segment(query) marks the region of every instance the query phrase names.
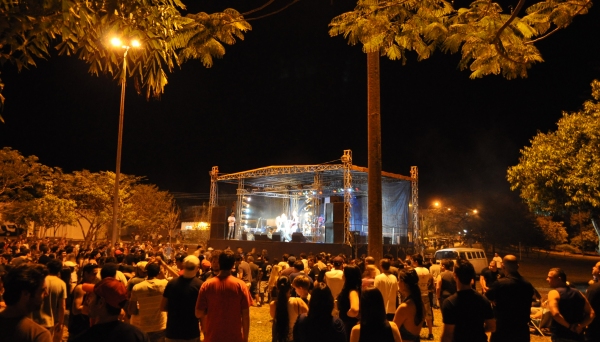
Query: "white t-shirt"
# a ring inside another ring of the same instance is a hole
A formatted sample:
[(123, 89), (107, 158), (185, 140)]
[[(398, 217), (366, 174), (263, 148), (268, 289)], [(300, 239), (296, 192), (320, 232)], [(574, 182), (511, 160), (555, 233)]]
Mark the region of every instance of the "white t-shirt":
[(379, 289), (382, 294), (384, 300), (384, 304), (386, 308), (386, 313), (391, 314), (395, 313), (396, 309), (396, 301), (398, 290), (398, 282), (396, 276), (392, 274), (381, 273), (375, 277), (374, 282), (374, 286)]
[(334, 300), (335, 300), (341, 291), (343, 287), (344, 283), (343, 276), (343, 271), (341, 270), (332, 269), (332, 270), (325, 273), (325, 281), (327, 285), (330, 289), (332, 293)]
[(228, 219), (229, 227), (234, 227), (235, 223), (236, 220), (234, 216), (229, 216)]
[(421, 292), (421, 296), (425, 296), (428, 295), (429, 287), (431, 276), (431, 275), (428, 269), (424, 267), (415, 267), (415, 270), (419, 278), (418, 286), (419, 286)]
[(166, 329), (167, 313), (160, 310), (160, 306), (165, 288), (168, 282), (166, 279), (155, 279), (146, 280), (134, 286), (131, 295), (131, 301), (137, 301), (138, 313), (131, 316), (131, 324), (139, 328), (145, 332), (154, 332), (161, 331)]

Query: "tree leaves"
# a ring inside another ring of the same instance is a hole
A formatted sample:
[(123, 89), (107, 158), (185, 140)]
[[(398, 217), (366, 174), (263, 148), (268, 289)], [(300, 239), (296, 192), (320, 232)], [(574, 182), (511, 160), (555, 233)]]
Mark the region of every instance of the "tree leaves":
[[(471, 78), (477, 78), (492, 74), (501, 74), (508, 79), (527, 76), (527, 70), (535, 63), (544, 62), (534, 43), (546, 37), (556, 30), (567, 27), (576, 15), (587, 13), (592, 4), (590, 0), (560, 1), (550, 0), (539, 2), (529, 7), (523, 17), (517, 17), (518, 13), (504, 14), (500, 5), (489, 0), (473, 1), (468, 8), (455, 9), (449, 2), (438, 0), (419, 1), (415, 0), (359, 0), (354, 10), (335, 17), (331, 22), (329, 32), (331, 36), (343, 35), (351, 46), (359, 42), (363, 44), (363, 51), (367, 53), (377, 51), (393, 60), (401, 59), (405, 63), (406, 50), (416, 52), (418, 60), (426, 59), (438, 48), (446, 52), (455, 53), (461, 51), (460, 69), (471, 69)], [(554, 26), (554, 31), (546, 32)]]
[(145, 92), (146, 97), (161, 96), (167, 83), (167, 73), (187, 59), (200, 59), (206, 67), (211, 67), (213, 57), (221, 58), (226, 51), (220, 43), (232, 45), (237, 39), (243, 39), (243, 32), (252, 29), (242, 15), (230, 8), (219, 13), (182, 16), (180, 11), (186, 8), (180, 0), (111, 0), (97, 1), (75, 0), (46, 0), (41, 7), (35, 0), (0, 0), (0, 65), (10, 61), (19, 69), (35, 66), (36, 58), (45, 58), (49, 56), (48, 47), (53, 46), (62, 55), (75, 55), (89, 64), (89, 72), (94, 75), (108, 74), (120, 80), (123, 63), (123, 50), (112, 48), (109, 43), (110, 38), (117, 36), (125, 40), (138, 39), (142, 42), (142, 48), (138, 50), (131, 49), (127, 55), (128, 75), (134, 79), (138, 92)]

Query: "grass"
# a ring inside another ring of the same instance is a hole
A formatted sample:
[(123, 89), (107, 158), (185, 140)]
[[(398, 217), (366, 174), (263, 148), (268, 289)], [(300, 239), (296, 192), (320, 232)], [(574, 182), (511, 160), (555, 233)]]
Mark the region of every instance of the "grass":
[[(250, 307), (250, 331), (249, 342), (271, 342), (271, 328), (272, 324), (269, 312), (269, 305), (264, 305), (261, 307)], [(434, 341), (440, 341), (443, 328), (441, 310), (434, 310), (434, 328), (433, 326)], [(538, 335), (531, 334), (531, 342), (550, 342), (550, 337), (542, 337)], [(427, 337), (428, 331), (425, 327), (421, 332), (421, 339), (423, 340)]]

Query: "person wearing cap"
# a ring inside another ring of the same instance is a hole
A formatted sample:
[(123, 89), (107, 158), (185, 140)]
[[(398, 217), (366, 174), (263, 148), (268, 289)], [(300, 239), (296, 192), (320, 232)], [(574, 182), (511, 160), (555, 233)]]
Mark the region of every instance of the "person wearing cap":
[(6, 307), (0, 314), (0, 340), (5, 341), (34, 342), (48, 342), (52, 341), (52, 337), (49, 331), (32, 320), (28, 316), (34, 311), (39, 311), (42, 305), (44, 298), (47, 296), (45, 278), (42, 272), (35, 268), (30, 266), (23, 265), (12, 269), (3, 277), (4, 287), (5, 291), (4, 296)]
[(112, 277), (108, 277), (103, 279), (93, 287), (93, 291), (89, 295), (88, 301), (90, 312), (90, 318), (96, 321), (96, 324), (76, 339), (75, 342), (110, 342), (114, 341), (125, 342), (149, 342), (148, 336), (138, 328), (130, 324), (119, 321), (119, 316), (123, 307), (127, 301), (127, 291), (124, 285), (119, 281)]
[(343, 267), (344, 259), (337, 255), (332, 261), (333, 266), (332, 270), (325, 273), (325, 282), (331, 290), (334, 299), (336, 299), (342, 289), (344, 284), (343, 275)]
[(204, 342), (248, 342), (250, 321), (249, 308), (253, 303), (248, 288), (244, 282), (231, 275), (231, 271), (235, 262), (235, 257), (233, 251), (225, 250), (219, 256), (218, 260), (219, 274), (205, 282), (200, 289), (195, 308), (196, 317), (202, 321), (204, 337)]
[(148, 263), (146, 266), (147, 279), (133, 287), (129, 303), (129, 311), (131, 315), (130, 323), (144, 331), (152, 342), (164, 341), (167, 317), (165, 312), (159, 310), (165, 288), (168, 282), (166, 279), (158, 279), (156, 278), (160, 272), (160, 266), (156, 263)]
[(177, 340), (175, 341), (200, 342), (200, 332), (198, 320), (195, 314), (195, 306), (199, 291), (203, 281), (196, 277), (200, 265), (200, 261), (195, 255), (190, 255), (185, 258), (182, 264), (183, 268), (183, 275), (169, 281), (165, 288), (160, 306), (160, 310), (167, 313), (166, 337), (166, 341)]

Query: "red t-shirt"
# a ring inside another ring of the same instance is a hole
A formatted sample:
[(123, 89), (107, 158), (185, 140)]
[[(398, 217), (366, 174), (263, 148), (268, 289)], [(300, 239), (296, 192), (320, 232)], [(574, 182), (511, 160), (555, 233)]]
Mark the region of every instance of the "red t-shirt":
[(248, 310), (252, 303), (252, 298), (245, 283), (231, 275), (224, 278), (215, 277), (208, 280), (203, 284), (199, 292), (196, 305), (196, 309), (202, 311), (206, 310), (206, 315), (204, 320), (205, 326), (203, 326), (204, 342), (219, 342), (223, 341), (234, 342), (243, 342), (242, 321), (242, 310)]

